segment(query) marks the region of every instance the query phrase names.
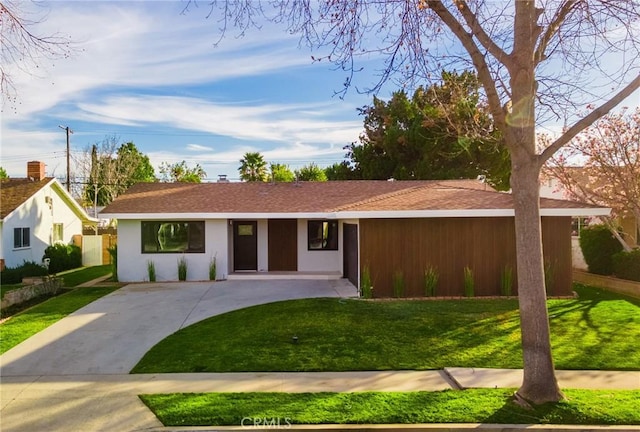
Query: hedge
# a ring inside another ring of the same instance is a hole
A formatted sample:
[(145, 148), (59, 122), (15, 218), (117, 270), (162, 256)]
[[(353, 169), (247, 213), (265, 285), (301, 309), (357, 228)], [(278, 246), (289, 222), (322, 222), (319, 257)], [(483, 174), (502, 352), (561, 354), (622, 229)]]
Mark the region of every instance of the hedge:
[(0, 274), (0, 280), (2, 284), (17, 284), (21, 283), (24, 277), (47, 276), (47, 268), (32, 261), (29, 262), (25, 261), (22, 265), (14, 268), (6, 267)]
[(602, 275), (610, 275), (614, 272), (613, 267), (612, 256), (619, 252), (624, 248), (605, 225), (595, 225), (584, 228), (580, 234), (580, 246), (586, 263), (587, 263), (589, 272)]
[(629, 252), (624, 251), (614, 254), (612, 258), (613, 262), (613, 267), (614, 273), (618, 278), (636, 281), (640, 281), (640, 248)]
[(57, 273), (63, 271), (77, 268), (82, 266), (82, 256), (81, 249), (77, 246), (73, 245), (55, 244), (57, 245), (50, 246), (45, 249), (45, 253), (42, 259), (48, 258), (50, 259), (49, 266), (49, 273)]

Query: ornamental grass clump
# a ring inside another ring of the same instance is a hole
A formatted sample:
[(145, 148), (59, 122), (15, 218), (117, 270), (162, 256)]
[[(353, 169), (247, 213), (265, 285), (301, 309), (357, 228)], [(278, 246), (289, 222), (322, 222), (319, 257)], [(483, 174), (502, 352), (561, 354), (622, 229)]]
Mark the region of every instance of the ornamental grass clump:
[(404, 297), (405, 287), (405, 282), (404, 275), (402, 271), (396, 271), (393, 276), (393, 293), (395, 298), (400, 298)]
[(473, 270), (468, 267), (464, 267), (464, 297), (474, 297), (475, 284), (474, 279)]
[(181, 257), (178, 261), (178, 279), (181, 281), (186, 281), (187, 277), (187, 262), (185, 258), (186, 257)]
[(425, 296), (432, 297), (436, 295), (436, 290), (439, 277), (437, 270), (433, 266), (429, 266), (425, 272), (424, 276), (424, 280)]
[(212, 257), (212, 258), (209, 264), (209, 280), (214, 281), (217, 279), (217, 254)]
[(370, 274), (369, 265), (364, 265), (361, 275), (360, 282), (360, 291), (362, 298), (369, 299), (373, 297), (373, 288)]
[(155, 264), (153, 261), (149, 260), (148, 262), (147, 260), (147, 267), (148, 277), (150, 282), (155, 282), (156, 280), (156, 273)]
[(513, 270), (511, 266), (507, 265), (503, 269), (501, 275), (501, 294), (504, 296), (512, 296), (513, 278)]

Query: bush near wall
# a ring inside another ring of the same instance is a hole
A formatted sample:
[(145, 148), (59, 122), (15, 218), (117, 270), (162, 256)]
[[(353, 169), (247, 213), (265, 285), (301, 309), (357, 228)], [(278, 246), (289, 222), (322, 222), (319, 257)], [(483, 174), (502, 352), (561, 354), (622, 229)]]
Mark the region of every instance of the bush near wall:
[(640, 281), (640, 248), (629, 252), (624, 251), (614, 254), (612, 258), (613, 262), (613, 267), (614, 273), (618, 278), (636, 281)]
[(73, 245), (55, 244), (57, 245), (50, 246), (45, 249), (45, 253), (42, 259), (48, 258), (50, 259), (49, 268), (49, 273), (55, 273), (80, 267), (82, 266), (82, 256), (81, 249), (77, 246)]
[(613, 272), (613, 265), (612, 256), (623, 249), (621, 244), (613, 235), (605, 225), (595, 225), (584, 228), (580, 234), (580, 246), (586, 263), (587, 263), (589, 272), (602, 275), (611, 275)]
[(17, 284), (21, 283), (24, 277), (30, 277), (43, 276), (47, 275), (47, 269), (41, 265), (34, 262), (25, 262), (22, 265), (14, 268), (6, 267), (0, 274), (0, 282), (3, 284)]

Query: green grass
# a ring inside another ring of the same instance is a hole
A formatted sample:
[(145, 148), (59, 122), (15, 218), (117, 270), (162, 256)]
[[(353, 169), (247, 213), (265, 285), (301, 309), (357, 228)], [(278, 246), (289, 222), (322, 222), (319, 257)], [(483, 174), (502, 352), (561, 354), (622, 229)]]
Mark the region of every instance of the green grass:
[(0, 355), (71, 313), (103, 296), (112, 292), (119, 287), (111, 286), (109, 287), (92, 287), (76, 289), (43, 302), (12, 317), (0, 325)]
[(514, 389), (472, 389), (461, 391), (449, 390), (437, 392), (386, 393), (378, 392), (352, 393), (210, 393), (141, 395), (141, 399), (156, 415), (165, 426), (205, 426), (243, 425), (253, 426), (254, 419), (264, 422), (280, 421), (281, 426), (301, 424), (378, 424), (401, 423), (482, 423), (505, 424), (576, 424), (635, 425), (640, 424), (640, 412), (637, 408), (640, 391), (566, 390), (567, 401), (539, 406), (532, 410), (526, 410), (509, 401)]
[(61, 275), (63, 279), (65, 287), (75, 287), (81, 284), (98, 278), (110, 274), (112, 270), (112, 265), (102, 265), (100, 266), (85, 267), (80, 269), (65, 273)]
[[(261, 305), (210, 318), (183, 329), (165, 339), (151, 349), (133, 369), (132, 373), (286, 371), (420, 370), (462, 367), (522, 368), (522, 358), (517, 300), (484, 300), (478, 299), (431, 301), (372, 301), (329, 299), (305, 299)], [(640, 370), (640, 353), (637, 343), (640, 338), (640, 301), (582, 286), (575, 286), (582, 298), (549, 301), (553, 353), (556, 367), (562, 369)], [(293, 335), (298, 337), (298, 343), (291, 342)]]

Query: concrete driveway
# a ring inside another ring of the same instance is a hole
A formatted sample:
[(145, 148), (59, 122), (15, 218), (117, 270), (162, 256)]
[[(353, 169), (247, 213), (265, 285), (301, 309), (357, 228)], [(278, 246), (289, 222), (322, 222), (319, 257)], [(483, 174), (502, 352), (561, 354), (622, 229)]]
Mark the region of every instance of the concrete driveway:
[(0, 356), (1, 377), (28, 376), (127, 374), (150, 348), (169, 335), (184, 327), (212, 316), (255, 305), (290, 299), (325, 297), (347, 297), (356, 295), (356, 289), (345, 280), (236, 280), (220, 282), (159, 283), (135, 284), (129, 285), (84, 307)]

